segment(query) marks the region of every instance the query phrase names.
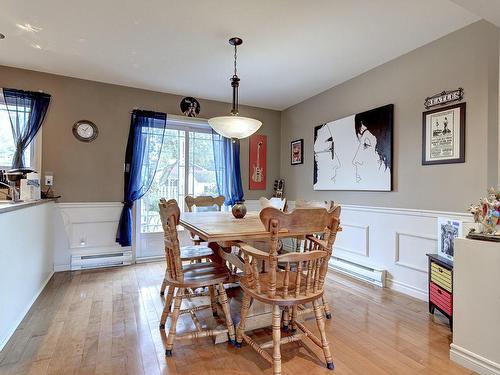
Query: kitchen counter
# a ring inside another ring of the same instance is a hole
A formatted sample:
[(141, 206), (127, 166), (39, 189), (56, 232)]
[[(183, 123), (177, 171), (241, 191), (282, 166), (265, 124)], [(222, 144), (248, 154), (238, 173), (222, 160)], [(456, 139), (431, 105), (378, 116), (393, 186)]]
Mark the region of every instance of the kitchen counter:
[(15, 204), (5, 203), (0, 205), (0, 351), (4, 345), (23, 319), (36, 299), (52, 276), (54, 260), (53, 230), (55, 202), (49, 199), (30, 202), (23, 202)]
[(10, 201), (4, 200), (0, 200), (0, 214), (1, 214), (26, 208), (42, 204), (49, 202), (52, 202), (56, 199), (40, 199), (40, 200), (25, 202), (11, 203)]
[(500, 243), (462, 238), (457, 238), (454, 242), (453, 308), (453, 342), (450, 348), (450, 358), (463, 366), (480, 374), (500, 374), (500, 350), (499, 346), (500, 328), (500, 292), (498, 288), (500, 284)]

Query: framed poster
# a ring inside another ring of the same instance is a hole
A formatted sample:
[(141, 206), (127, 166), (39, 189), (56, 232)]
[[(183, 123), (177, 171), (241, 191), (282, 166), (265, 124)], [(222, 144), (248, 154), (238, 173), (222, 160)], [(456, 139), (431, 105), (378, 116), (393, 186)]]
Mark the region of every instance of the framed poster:
[(291, 165), (303, 164), (303, 139), (299, 139), (291, 142)]
[(461, 103), (442, 108), (434, 109), (423, 113), (422, 128), (422, 165), (429, 165), (455, 163), (465, 163), (465, 127), (466, 103)]
[(267, 136), (263, 135), (254, 135), (250, 136), (249, 143), (249, 190), (266, 190), (266, 179), (267, 171), (266, 166), (267, 144)]
[(317, 126), (314, 130), (314, 169), (313, 184), (314, 190), (354, 190), (377, 191), (392, 191), (393, 123), (394, 104), (384, 106)]
[(438, 217), (438, 255), (446, 258), (453, 261), (454, 251), (454, 239), (463, 236), (463, 225), (462, 221), (442, 217)]

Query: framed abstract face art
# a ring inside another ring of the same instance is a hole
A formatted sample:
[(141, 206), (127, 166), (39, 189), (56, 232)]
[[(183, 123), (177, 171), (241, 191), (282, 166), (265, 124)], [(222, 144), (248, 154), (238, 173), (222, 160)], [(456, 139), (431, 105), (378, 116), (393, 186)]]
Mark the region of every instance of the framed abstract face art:
[(314, 190), (354, 190), (377, 191), (392, 191), (393, 124), (394, 105), (391, 104), (317, 126), (314, 130), (314, 171), (313, 182)]

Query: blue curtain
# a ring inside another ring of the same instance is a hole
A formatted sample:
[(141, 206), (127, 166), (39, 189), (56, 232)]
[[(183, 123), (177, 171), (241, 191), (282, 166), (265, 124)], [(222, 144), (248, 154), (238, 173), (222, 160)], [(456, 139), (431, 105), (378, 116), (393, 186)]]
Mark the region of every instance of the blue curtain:
[(130, 246), (132, 243), (132, 209), (134, 201), (140, 199), (149, 189), (153, 181), (161, 152), (166, 125), (167, 116), (163, 113), (159, 113), (148, 111), (134, 110), (132, 114), (128, 140), (125, 158), (124, 181), (124, 206), (121, 215), (117, 233), (116, 241), (122, 246)]
[(214, 131), (212, 131), (212, 137), (216, 174), (216, 178), (218, 193), (226, 198), (224, 203), (227, 205), (233, 205), (237, 202), (243, 200), (243, 190), (241, 177), (240, 160), (240, 145), (239, 140), (233, 140), (223, 137)]
[(15, 147), (15, 151), (12, 162), (12, 168), (24, 168), (24, 152), (34, 138), (41, 127), (46, 115), (50, 101), (51, 96), (45, 93), (24, 91), (20, 90), (3, 88), (3, 97), (6, 105), (10, 120)]

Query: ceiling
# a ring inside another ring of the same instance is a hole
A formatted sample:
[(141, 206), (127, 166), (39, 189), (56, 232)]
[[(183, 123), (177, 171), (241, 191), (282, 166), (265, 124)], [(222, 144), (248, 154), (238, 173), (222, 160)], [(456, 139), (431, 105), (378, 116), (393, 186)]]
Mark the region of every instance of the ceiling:
[(24, 0), (0, 0), (0, 32), (7, 36), (0, 42), (0, 64), (121, 85), (229, 102), (231, 98), (229, 79), (232, 73), (233, 50), (226, 41), (233, 36), (243, 37), (244, 42), (239, 51), (238, 73), (241, 79), (240, 102), (248, 105), (281, 110), (478, 20), (478, 16), (447, 0), (239, 0), (199, 0), (183, 1), (161, 0), (91, 0), (81, 1), (55, 0), (34, 1)]
[(500, 0), (450, 0), (475, 14), (500, 27)]

